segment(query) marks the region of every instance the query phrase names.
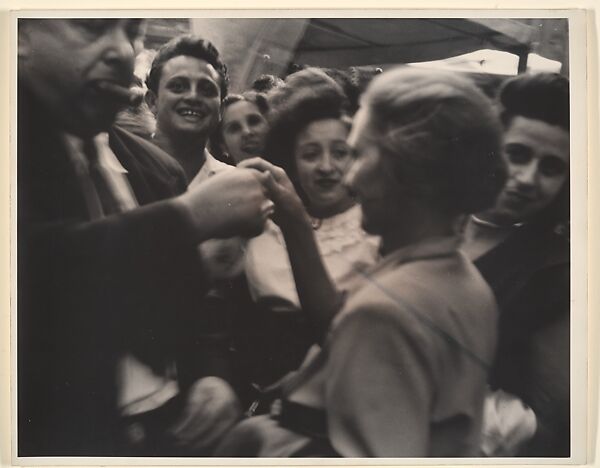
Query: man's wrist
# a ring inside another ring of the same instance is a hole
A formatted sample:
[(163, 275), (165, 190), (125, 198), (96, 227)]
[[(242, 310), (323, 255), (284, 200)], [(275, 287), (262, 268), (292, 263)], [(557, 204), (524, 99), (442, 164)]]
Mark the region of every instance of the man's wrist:
[(194, 243), (200, 243), (213, 237), (213, 229), (214, 225), (209, 216), (200, 216), (199, 214), (202, 210), (202, 201), (196, 197), (192, 198), (187, 192), (170, 200), (178, 213), (181, 219)]

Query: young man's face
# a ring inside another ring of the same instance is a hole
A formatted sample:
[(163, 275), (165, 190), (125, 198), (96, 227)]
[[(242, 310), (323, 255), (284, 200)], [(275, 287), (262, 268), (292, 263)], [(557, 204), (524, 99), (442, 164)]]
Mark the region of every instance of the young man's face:
[(493, 211), (496, 216), (508, 222), (519, 222), (531, 220), (555, 201), (568, 179), (570, 155), (569, 146), (569, 132), (556, 125), (551, 125), (541, 120), (527, 118), (522, 116), (515, 116), (504, 134), (504, 148), (503, 155), (508, 171), (507, 183), (498, 197)]
[(65, 19), (21, 20), (19, 24), (19, 73), (33, 93), (51, 113), (64, 130), (82, 136), (92, 135), (108, 128), (112, 123), (117, 112), (127, 104), (126, 90), (132, 81), (135, 52), (134, 43), (140, 33), (141, 20), (131, 19)]
[(213, 66), (204, 60), (186, 55), (180, 55), (170, 59), (163, 66), (158, 87), (158, 92), (151, 103), (151, 108), (157, 117), (157, 129), (170, 138), (176, 138), (185, 134), (193, 134), (203, 137), (208, 137), (215, 128), (219, 120), (219, 112), (221, 100), (220, 85), (220, 76)]

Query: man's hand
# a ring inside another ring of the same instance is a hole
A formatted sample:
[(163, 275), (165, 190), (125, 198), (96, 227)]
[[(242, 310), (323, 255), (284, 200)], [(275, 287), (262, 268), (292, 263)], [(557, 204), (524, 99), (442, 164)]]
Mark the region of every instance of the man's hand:
[(224, 238), (236, 236), (253, 237), (261, 233), (272, 208), (272, 204), (267, 197), (267, 190), (265, 186), (268, 175), (255, 170), (237, 169), (225, 171), (192, 188), (175, 200), (182, 208), (198, 236), (197, 241), (201, 242), (211, 238)]
[(288, 225), (292, 225), (296, 222), (307, 222), (308, 216), (303, 203), (289, 178), (283, 169), (270, 163), (264, 159), (258, 158), (252, 158), (240, 162), (237, 167), (242, 168), (250, 168), (259, 171), (265, 175), (264, 183), (268, 191), (268, 195), (275, 205), (275, 214), (273, 220), (283, 228)]

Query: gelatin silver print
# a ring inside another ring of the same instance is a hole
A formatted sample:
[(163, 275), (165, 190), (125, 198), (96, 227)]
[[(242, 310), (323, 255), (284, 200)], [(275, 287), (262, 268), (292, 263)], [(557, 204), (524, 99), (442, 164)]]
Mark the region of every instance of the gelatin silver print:
[[(586, 389), (572, 381), (575, 314), (571, 276), (572, 192), (573, 161), (585, 159), (585, 153), (571, 156), (574, 79), (570, 47), (574, 24), (570, 15), (491, 16), (484, 11), (466, 18), (403, 15), (400, 9), (393, 15), (315, 15), (288, 17), (167, 17), (64, 14), (15, 14), (16, 180), (15, 296), (13, 300), (15, 366), (14, 459), (27, 464), (46, 457), (395, 458), (497, 459), (527, 457), (573, 461), (586, 437), (581, 421), (575, 423), (574, 401), (586, 402)], [(578, 308), (578, 323), (585, 323), (586, 311)]]

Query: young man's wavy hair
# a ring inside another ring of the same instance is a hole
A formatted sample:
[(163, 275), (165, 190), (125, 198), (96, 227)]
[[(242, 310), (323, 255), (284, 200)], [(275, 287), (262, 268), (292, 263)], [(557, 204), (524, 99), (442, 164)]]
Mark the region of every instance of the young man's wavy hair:
[(221, 100), (227, 96), (229, 80), (227, 67), (222, 61), (219, 53), (215, 46), (209, 41), (193, 35), (182, 35), (172, 39), (161, 47), (158, 51), (153, 61), (146, 80), (146, 84), (148, 88), (157, 95), (163, 67), (166, 62), (175, 57), (180, 56), (188, 56), (204, 60), (211, 65), (212, 65), (219, 75)]
[[(506, 130), (510, 127), (512, 120), (518, 116), (541, 121), (553, 126), (557, 126), (570, 133), (570, 104), (569, 81), (566, 77), (553, 73), (539, 73), (537, 74), (524, 74), (507, 80), (500, 89), (498, 97), (498, 102), (502, 122)], [(570, 185), (568, 174), (565, 183), (554, 201), (537, 216), (535, 221), (540, 223), (554, 225), (558, 223), (565, 223), (569, 220), (570, 212)]]

